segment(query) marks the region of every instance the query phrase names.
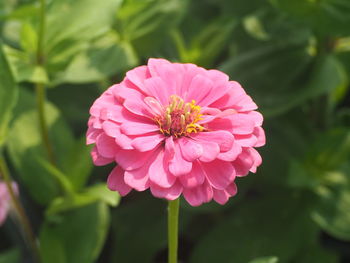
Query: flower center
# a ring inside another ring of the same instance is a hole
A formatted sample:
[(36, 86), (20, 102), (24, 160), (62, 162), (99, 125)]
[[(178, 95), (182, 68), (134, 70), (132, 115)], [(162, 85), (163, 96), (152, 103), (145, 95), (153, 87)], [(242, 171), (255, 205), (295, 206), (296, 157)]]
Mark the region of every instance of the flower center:
[(204, 130), (204, 127), (197, 123), (201, 118), (202, 114), (200, 114), (201, 107), (195, 104), (196, 103), (193, 99), (190, 103), (184, 103), (183, 99), (176, 95), (170, 95), (170, 103), (165, 109), (164, 113), (155, 117), (154, 120), (158, 123), (160, 130), (164, 135), (169, 136), (175, 136), (176, 138), (181, 136), (185, 136), (191, 133), (196, 133)]

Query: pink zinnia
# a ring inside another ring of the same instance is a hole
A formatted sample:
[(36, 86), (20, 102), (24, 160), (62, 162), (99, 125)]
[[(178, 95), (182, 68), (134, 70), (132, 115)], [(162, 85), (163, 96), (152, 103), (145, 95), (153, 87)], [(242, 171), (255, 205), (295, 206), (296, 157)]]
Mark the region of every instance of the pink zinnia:
[[(2, 182), (0, 182), (0, 226), (4, 223), (7, 217), (10, 207), (11, 198), (7, 188), (6, 184)], [(18, 192), (17, 184), (13, 183), (12, 186), (13, 189), (16, 195)]]
[(250, 171), (254, 173), (263, 160), (254, 148), (265, 145), (265, 134), (261, 126), (263, 121), (262, 115), (256, 111), (257, 106), (237, 82), (229, 80), (227, 75), (217, 70), (207, 70), (192, 64), (171, 63), (164, 59), (149, 59), (147, 66), (141, 66), (129, 71), (122, 82), (109, 88), (95, 101), (90, 110), (91, 116), (88, 123), (87, 144), (96, 144), (91, 153), (95, 165), (105, 165), (114, 161), (118, 164), (108, 176), (108, 187), (124, 196), (132, 190), (143, 191), (149, 188), (153, 196), (173, 200), (182, 195), (194, 207), (213, 200), (222, 204), (237, 193), (235, 178), (247, 175)]

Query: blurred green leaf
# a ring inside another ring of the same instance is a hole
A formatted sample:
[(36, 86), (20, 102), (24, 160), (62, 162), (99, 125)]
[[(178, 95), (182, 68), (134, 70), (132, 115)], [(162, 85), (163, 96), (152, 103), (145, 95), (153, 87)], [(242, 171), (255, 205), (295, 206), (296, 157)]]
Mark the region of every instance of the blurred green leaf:
[(121, 8), (118, 10), (117, 15), (116, 28), (122, 39), (132, 44), (138, 55), (146, 58), (153, 52), (159, 53), (156, 50), (169, 34), (174, 27), (179, 23), (186, 9), (187, 0), (151, 0), (147, 1), (137, 0), (125, 0)]
[[(58, 185), (55, 177), (51, 176), (47, 171), (40, 163), (40, 159), (46, 159), (46, 152), (43, 146), (39, 129), (38, 116), (35, 106), (35, 99), (33, 95), (21, 88), (19, 95), (19, 102), (15, 110), (15, 118), (10, 128), (10, 132), (8, 138), (8, 148), (11, 160), (18, 172), (20, 178), (35, 201), (41, 204), (48, 204), (58, 193)], [(53, 144), (55, 156), (59, 167), (61, 167), (63, 157), (68, 153), (73, 144), (73, 140), (71, 132), (62, 118), (58, 109), (51, 104), (47, 102), (45, 108), (50, 138)]]
[(325, 248), (324, 246), (314, 244), (310, 247), (306, 247), (304, 248), (304, 252), (300, 254), (300, 256), (293, 262), (304, 263), (316, 262), (319, 263), (339, 263), (339, 257), (336, 252)]
[(107, 187), (105, 183), (100, 183), (102, 184), (97, 184), (87, 188), (81, 193), (73, 193), (72, 195), (68, 195), (63, 197), (59, 197), (53, 200), (51, 204), (47, 210), (46, 209), (46, 214), (49, 216), (60, 213), (79, 208), (94, 203), (98, 201), (102, 201), (108, 205), (115, 207), (119, 204), (120, 198), (119, 194), (116, 192), (110, 191)]
[(270, 38), (269, 37), (263, 26), (261, 21), (260, 21), (259, 17), (253, 15), (249, 15), (244, 18), (243, 23), (245, 30), (252, 36), (259, 40), (267, 40)]
[(17, 98), (18, 88), (15, 82), (4, 52), (2, 43), (0, 41), (0, 148), (5, 142), (6, 137), (9, 123), (12, 115), (12, 111), (15, 105)]
[(312, 214), (312, 216), (316, 223), (325, 231), (331, 235), (339, 239), (349, 241), (350, 239), (350, 209), (349, 211), (350, 203), (350, 182), (348, 182), (342, 187), (324, 187), (319, 189), (318, 194), (320, 199), (320, 203), (319, 205)]
[(72, 148), (67, 155), (63, 156), (64, 160), (63, 161), (63, 169), (68, 178), (75, 190), (80, 190), (84, 186), (93, 167), (90, 152), (92, 148), (86, 145), (86, 140), (85, 135), (75, 142)]
[(314, 141), (309, 143), (309, 147), (305, 153), (305, 156), (301, 156), (299, 160), (293, 158), (290, 162), (290, 167), (288, 179), (288, 183), (292, 186), (300, 188), (306, 187), (315, 191), (319, 186), (336, 185), (340, 185), (346, 183), (346, 176), (342, 172), (342, 166), (349, 160), (350, 154), (350, 132), (346, 129), (334, 129), (324, 133), (322, 133), (315, 137)]
[(20, 263), (20, 254), (18, 249), (13, 249), (0, 253), (0, 263)]
[(45, 52), (49, 58), (48, 68), (50, 72), (60, 71), (64, 69), (75, 55), (83, 51), (89, 46), (89, 42), (101, 36), (105, 33), (109, 31), (113, 22), (113, 18), (116, 11), (121, 2), (120, 0), (106, 0), (97, 3), (95, 0), (55, 0), (50, 3), (47, 12), (47, 31), (45, 35)]
[(79, 262), (90, 263), (95, 262), (104, 244), (109, 226), (109, 221), (110, 221), (108, 208), (104, 203), (101, 202), (70, 211), (61, 216), (59, 222), (51, 222), (46, 220), (43, 225), (40, 232), (40, 240), (43, 263), (75, 263)]
[(318, 232), (309, 215), (310, 207), (314, 202), (303, 194), (286, 190), (282, 194), (277, 192), (284, 191), (275, 189), (269, 193), (252, 199), (243, 203), (223, 219), (219, 224), (215, 225), (197, 242), (190, 261), (192, 263), (199, 262), (203, 263), (208, 262), (230, 262), (245, 263), (255, 258), (273, 254), (282, 262), (287, 262), (297, 255), (298, 252), (306, 245), (315, 241)]
[(261, 258), (255, 259), (249, 262), (250, 263), (276, 263), (278, 262), (278, 258), (276, 257), (265, 257)]
[(8, 57), (11, 68), (13, 70), (15, 79), (17, 83), (26, 81), (34, 83), (44, 83), (44, 84), (48, 82), (48, 77), (45, 69), (41, 66), (35, 65), (33, 55), (13, 48), (5, 45), (5, 51)]
[[(114, 213), (113, 235), (115, 239), (115, 246), (111, 262), (136, 262), (151, 263), (155, 262), (155, 255), (161, 248), (165, 248), (167, 243), (166, 238), (166, 203), (154, 198), (142, 198), (141, 200), (127, 204), (129, 205), (121, 206)], [(133, 247), (137, 248), (137, 253), (130, 253), (130, 247)]]
[(21, 35), (21, 47), (30, 54), (34, 54), (32, 55), (34, 56), (37, 49), (38, 39), (37, 33), (36, 32), (32, 25), (28, 23), (24, 23), (22, 24)]
[(53, 84), (54, 85), (65, 82), (74, 83), (85, 83), (103, 80), (112, 75), (130, 68), (136, 65), (138, 61), (133, 49), (129, 43), (125, 42), (121, 42), (118, 36), (115, 32), (111, 31), (106, 34), (92, 44), (88, 49), (74, 57), (74, 58), (64, 71), (58, 75)]
[(296, 0), (292, 1), (288, 0), (270, 0), (275, 4), (283, 10), (293, 15), (299, 20), (301, 20), (307, 23), (317, 31), (327, 36), (332, 35), (338, 36), (339, 35), (347, 35), (350, 33), (350, 29), (348, 25), (350, 22), (349, 11), (350, 13), (350, 2), (347, 0), (311, 0), (307, 1), (303, 0)]
[(174, 31), (173, 36), (181, 61), (184, 62), (189, 62), (197, 64), (201, 66), (208, 67), (212, 66), (214, 61), (216, 60), (221, 53), (223, 48), (228, 41), (231, 34), (237, 23), (237, 19), (232, 19), (228, 20), (224, 19), (219, 21), (215, 21), (206, 25), (196, 36), (192, 36), (191, 40), (189, 44), (189, 48), (186, 48), (183, 38), (179, 31)]

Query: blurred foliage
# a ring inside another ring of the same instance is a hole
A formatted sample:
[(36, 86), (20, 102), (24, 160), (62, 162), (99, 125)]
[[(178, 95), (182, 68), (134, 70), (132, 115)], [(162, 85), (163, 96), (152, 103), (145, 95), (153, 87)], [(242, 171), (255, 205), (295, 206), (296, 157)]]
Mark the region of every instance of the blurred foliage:
[[(350, 261), (350, 111), (349, 75), (350, 71), (350, 2), (346, 0), (147, 0), (48, 0), (45, 15), (47, 25), (44, 34), (40, 35), (40, 0), (2, 0), (0, 4), (0, 148), (4, 151), (13, 176), (20, 186), (21, 198), (40, 239), (43, 263), (110, 262), (166, 262), (166, 215), (165, 202), (152, 198), (148, 192), (131, 194), (119, 205), (119, 195), (107, 190), (104, 182), (111, 167), (93, 168), (84, 139), (89, 107), (96, 97), (110, 85), (121, 80), (128, 69), (146, 62), (149, 57), (163, 57), (173, 61), (196, 63), (204, 67), (221, 69), (241, 83), (257, 103), (265, 117), (267, 144), (261, 151), (264, 161), (257, 174), (238, 180), (239, 193), (227, 205), (207, 204), (194, 209), (183, 202), (180, 220), (180, 262), (291, 263), (344, 263)], [(33, 262), (19, 233), (14, 231), (15, 225), (9, 219), (0, 233), (0, 263)], [(42, 83), (49, 87), (45, 107), (50, 139), (53, 143), (56, 166), (48, 162), (41, 138), (36, 108), (35, 83)], [(38, 44), (42, 37), (43, 49), (38, 64)]]

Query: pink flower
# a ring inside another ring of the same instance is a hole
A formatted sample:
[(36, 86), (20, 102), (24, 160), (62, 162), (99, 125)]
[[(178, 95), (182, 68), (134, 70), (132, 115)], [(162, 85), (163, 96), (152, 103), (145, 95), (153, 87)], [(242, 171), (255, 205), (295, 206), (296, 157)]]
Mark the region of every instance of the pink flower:
[[(7, 217), (10, 207), (11, 198), (7, 188), (6, 184), (2, 182), (0, 182), (0, 226), (4, 223)], [(12, 186), (15, 193), (16, 194), (18, 194), (18, 188), (16, 183), (13, 183)]]
[(237, 193), (235, 178), (244, 176), (250, 172), (255, 172), (262, 160), (255, 148), (265, 145), (265, 134), (261, 126), (263, 121), (262, 115), (256, 111), (257, 106), (237, 82), (229, 80), (227, 75), (217, 70), (207, 70), (192, 64), (171, 63), (163, 59), (149, 59), (147, 66), (141, 66), (129, 71), (122, 82), (109, 88), (95, 101), (90, 110), (91, 116), (88, 123), (87, 144), (96, 144), (91, 153), (95, 165), (105, 165), (114, 161), (118, 164), (108, 176), (108, 187), (124, 196), (132, 190), (143, 191), (149, 188), (152, 194), (156, 197), (173, 200), (182, 195), (194, 207), (213, 200), (222, 204)]

